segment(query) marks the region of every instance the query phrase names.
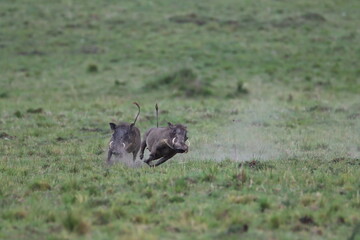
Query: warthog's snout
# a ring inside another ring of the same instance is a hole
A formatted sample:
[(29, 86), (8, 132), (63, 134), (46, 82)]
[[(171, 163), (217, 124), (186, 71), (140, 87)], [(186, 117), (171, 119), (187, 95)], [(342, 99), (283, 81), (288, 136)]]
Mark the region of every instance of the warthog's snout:
[(175, 137), (172, 139), (172, 143), (173, 149), (174, 149), (179, 153), (184, 153), (188, 152), (188, 147), (185, 142), (185, 139), (183, 139), (187, 136), (184, 136), (180, 137)]
[(178, 154), (179, 153), (187, 153), (188, 152), (188, 148), (186, 147), (187, 148), (177, 149)]
[(113, 155), (118, 158), (122, 158), (123, 157), (123, 153), (121, 152), (112, 152)]

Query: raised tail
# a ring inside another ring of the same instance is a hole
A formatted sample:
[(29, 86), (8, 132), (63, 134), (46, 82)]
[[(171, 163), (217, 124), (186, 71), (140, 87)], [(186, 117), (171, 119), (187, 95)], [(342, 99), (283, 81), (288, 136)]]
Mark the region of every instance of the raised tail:
[(156, 115), (157, 125), (157, 129), (158, 127), (158, 106), (157, 102), (155, 106), (156, 111)]
[(140, 113), (140, 107), (138, 103), (136, 102), (132, 103), (135, 104), (138, 108), (138, 113), (134, 121), (133, 125), (135, 125), (136, 122)]

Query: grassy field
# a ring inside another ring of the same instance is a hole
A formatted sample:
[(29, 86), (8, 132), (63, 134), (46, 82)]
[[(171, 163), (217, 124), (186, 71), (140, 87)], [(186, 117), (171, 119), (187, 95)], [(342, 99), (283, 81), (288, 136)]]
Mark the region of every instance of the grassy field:
[[(139, 0), (135, 1), (95, 0), (81, 1), (1, 0), (0, 8), (0, 239), (328, 239), (360, 239), (360, 44), (360, 0), (250, 1), (223, 0), (191, 1)], [(160, 126), (169, 122), (187, 124), (191, 144), (189, 153), (176, 156), (158, 168), (149, 168), (137, 160), (135, 164), (126, 160), (110, 166), (105, 164), (107, 146), (111, 133), (108, 122), (133, 121), (136, 111), (134, 100), (141, 105), (142, 111), (137, 124), (142, 133), (156, 124), (154, 109), (155, 102), (160, 106)]]

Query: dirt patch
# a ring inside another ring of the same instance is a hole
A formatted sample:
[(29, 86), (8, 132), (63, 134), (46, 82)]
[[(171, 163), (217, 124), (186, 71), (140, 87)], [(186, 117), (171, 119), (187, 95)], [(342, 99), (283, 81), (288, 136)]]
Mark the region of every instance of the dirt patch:
[(4, 98), (9, 98), (10, 96), (8, 92), (3, 92), (1, 93), (0, 94), (0, 98), (6, 99)]
[(239, 27), (243, 27), (247, 26), (249, 22), (253, 23), (253, 19), (246, 18), (242, 21), (232, 20), (225, 20), (217, 18), (204, 16), (200, 16), (194, 13), (189, 14), (173, 16), (169, 18), (169, 21), (179, 24), (194, 24), (198, 26), (203, 26), (210, 23), (218, 23), (219, 25), (226, 26)]
[(34, 50), (30, 51), (22, 51), (17, 53), (18, 55), (25, 56), (42, 56), (46, 55), (46, 53), (42, 51), (37, 50)]
[(360, 118), (360, 113), (354, 113), (347, 116), (348, 119), (353, 119), (351, 120), (356, 119)]
[(31, 190), (36, 191), (44, 191), (51, 190), (51, 187), (49, 183), (45, 182), (37, 182), (33, 183), (30, 187)]
[(301, 18), (308, 21), (321, 22), (325, 22), (326, 20), (326, 18), (321, 15), (317, 13), (306, 13), (302, 15)]
[(236, 234), (243, 233), (247, 232), (249, 228), (248, 224), (241, 224), (237, 225), (231, 225), (228, 230), (227, 233), (228, 234)]
[(118, 25), (121, 25), (126, 23), (126, 21), (122, 19), (110, 19), (112, 20), (107, 20), (106, 23), (110, 25), (116, 25), (114, 26)]
[(43, 113), (43, 109), (42, 108), (38, 108), (34, 109), (30, 108), (27, 110), (27, 113), (36, 114)]
[(308, 23), (322, 23), (326, 22), (326, 18), (321, 15), (317, 13), (305, 13), (305, 14), (298, 16), (293, 17), (289, 17), (282, 19), (283, 20), (273, 22), (272, 24), (274, 27), (283, 28), (294, 27), (298, 27)]
[(84, 127), (80, 129), (81, 131), (88, 132), (103, 132), (105, 131), (99, 128), (88, 128)]
[(95, 64), (89, 64), (87, 67), (86, 71), (89, 73), (97, 73), (99, 71), (99, 67)]
[(300, 217), (299, 220), (301, 223), (309, 225), (316, 225), (316, 224), (311, 216), (302, 216), (304, 217)]
[(212, 90), (212, 86), (210, 82), (202, 80), (192, 69), (186, 68), (181, 69), (165, 75), (146, 84), (144, 90), (149, 91), (147, 90), (154, 89), (165, 89), (173, 91), (175, 95), (184, 95), (188, 97), (205, 96), (209, 96), (214, 94)]
[(313, 106), (307, 109), (308, 112), (328, 112), (332, 110), (332, 108), (327, 106), (318, 105), (314, 105), (316, 106)]
[(320, 14), (316, 13), (306, 13), (299, 16), (295, 16), (287, 17), (281, 20), (277, 21), (273, 21), (272, 23), (260, 22), (252, 17), (246, 17), (240, 20), (227, 20), (211, 17), (205, 16), (201, 16), (194, 13), (189, 13), (191, 14), (179, 15), (170, 17), (169, 21), (179, 24), (194, 24), (198, 26), (202, 26), (206, 25), (210, 23), (216, 23), (222, 26), (229, 26), (234, 28), (259, 29), (264, 29), (270, 25), (279, 28), (298, 27), (310, 23), (317, 23), (317, 24), (326, 22), (326, 18)]
[(63, 31), (55, 29), (51, 29), (53, 30), (50, 30), (46, 32), (48, 36), (49, 35), (55, 37), (57, 37), (63, 34)]
[(105, 50), (98, 46), (92, 45), (87, 45), (89, 46), (84, 46), (80, 49), (80, 53), (85, 54), (101, 54), (105, 52)]
[(192, 23), (197, 25), (200, 26), (204, 25), (210, 22), (217, 21), (219, 21), (216, 19), (211, 17), (199, 16), (198, 15), (194, 13), (190, 13), (190, 14), (175, 16), (169, 18), (169, 21), (174, 22), (179, 24)]
[(241, 167), (244, 165), (245, 166), (255, 170), (262, 170), (271, 168), (275, 168), (273, 166), (268, 163), (261, 161), (255, 160), (251, 160), (253, 161), (246, 161), (242, 163), (239, 163), (238, 167), (240, 168)]
[(334, 158), (332, 161), (333, 163), (337, 163), (345, 161), (347, 159), (344, 157), (340, 157), (338, 158)]
[(3, 139), (8, 140), (16, 138), (15, 136), (11, 136), (5, 132), (0, 132), (0, 139)]
[(69, 140), (66, 138), (61, 137), (57, 137), (55, 140), (58, 142), (62, 142), (67, 141)]

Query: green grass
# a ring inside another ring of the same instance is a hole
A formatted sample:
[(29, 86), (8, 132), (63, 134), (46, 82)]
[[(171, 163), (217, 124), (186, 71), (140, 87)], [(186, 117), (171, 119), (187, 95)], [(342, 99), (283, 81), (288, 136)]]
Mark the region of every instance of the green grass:
[[(290, 2), (282, 1), (163, 1), (70, 1), (18, 1), (2, 0), (0, 7), (0, 239), (218, 239), (360, 239), (360, 159), (360, 72), (358, 66), (360, 50), (359, 40), (360, 2), (353, 0), (344, 2), (335, 0)], [(189, 153), (176, 156), (158, 168), (132, 167), (119, 163), (109, 167), (104, 164), (110, 132), (108, 122), (132, 121), (136, 113), (133, 101), (140, 103), (142, 111), (137, 124), (142, 133), (156, 124), (154, 106), (157, 101), (160, 108), (160, 126), (170, 122), (187, 124), (191, 145)]]

